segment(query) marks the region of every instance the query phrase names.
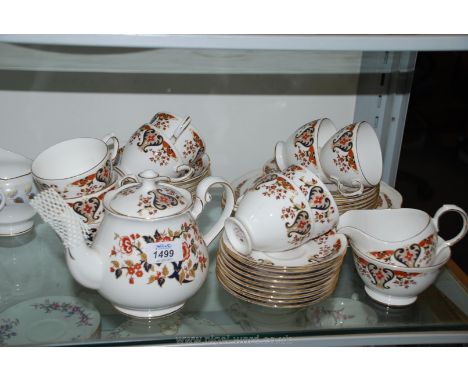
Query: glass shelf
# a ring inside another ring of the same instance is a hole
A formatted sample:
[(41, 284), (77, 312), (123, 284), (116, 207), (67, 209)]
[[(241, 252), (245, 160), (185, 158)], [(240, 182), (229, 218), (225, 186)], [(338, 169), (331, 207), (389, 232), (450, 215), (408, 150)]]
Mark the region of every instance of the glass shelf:
[[(228, 293), (218, 283), (215, 276), (215, 256), (218, 244), (217, 239), (210, 247), (211, 263), (209, 269), (209, 276), (204, 285), (193, 298), (189, 300), (181, 311), (169, 317), (153, 320), (132, 319), (120, 314), (96, 292), (82, 287), (74, 282), (65, 264), (63, 246), (50, 227), (37, 218), (34, 230), (18, 237), (0, 238), (0, 315), (8, 309), (24, 301), (40, 297), (55, 296), (72, 296), (87, 302), (98, 311), (101, 319), (98, 329), (90, 336), (69, 341), (67, 333), (62, 333), (62, 337), (51, 340), (38, 329), (24, 327), (24, 333), (17, 332), (15, 345), (158, 344), (254, 344), (262, 343), (291, 345), (295, 343), (308, 344), (366, 345), (444, 343), (462, 343), (468, 341), (468, 302), (466, 289), (448, 269), (442, 272), (437, 282), (420, 296), (415, 304), (404, 308), (388, 308), (371, 300), (365, 293), (363, 285), (354, 268), (352, 256), (348, 253), (343, 264), (338, 284), (332, 296), (323, 303), (300, 309), (279, 309), (265, 308), (241, 301)], [(200, 221), (201, 229), (209, 227), (221, 210), (216, 204), (220, 197), (216, 193), (213, 202), (209, 204)], [(8, 345), (10, 340), (3, 337), (3, 345)], [(329, 308), (332, 303), (336, 304), (336, 308)]]
[(51, 45), (22, 45), (6, 43), (0, 41), (0, 70), (93, 73), (135, 73), (170, 74), (203, 74), (208, 75), (231, 74), (287, 74), (291, 75), (312, 74), (337, 74), (346, 75), (364, 73), (372, 74), (379, 73), (389, 73), (393, 70), (389, 56), (398, 52), (366, 52), (366, 61), (362, 62), (362, 51), (345, 50), (341, 51), (269, 50), (225, 49), (163, 48), (91, 47)]

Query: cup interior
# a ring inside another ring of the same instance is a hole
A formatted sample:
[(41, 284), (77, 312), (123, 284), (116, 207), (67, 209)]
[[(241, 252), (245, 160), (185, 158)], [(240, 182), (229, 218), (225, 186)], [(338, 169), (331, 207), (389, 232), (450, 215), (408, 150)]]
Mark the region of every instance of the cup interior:
[(231, 217), (226, 219), (225, 224), (225, 231), (229, 241), (232, 245), (236, 251), (243, 255), (247, 255), (251, 253), (252, 249), (252, 246), (249, 235), (243, 225), (235, 218)]
[(368, 122), (361, 122), (357, 128), (356, 139), (355, 138), (356, 146), (356, 159), (363, 176), (370, 185), (377, 185), (381, 180), (383, 168), (382, 155), (379, 141), (373, 127)]
[(108, 147), (102, 140), (94, 138), (78, 138), (59, 143), (45, 150), (37, 156), (32, 165), (32, 171), (35, 177), (45, 179), (65, 179), (79, 175), (91, 170), (105, 160), (108, 153)]

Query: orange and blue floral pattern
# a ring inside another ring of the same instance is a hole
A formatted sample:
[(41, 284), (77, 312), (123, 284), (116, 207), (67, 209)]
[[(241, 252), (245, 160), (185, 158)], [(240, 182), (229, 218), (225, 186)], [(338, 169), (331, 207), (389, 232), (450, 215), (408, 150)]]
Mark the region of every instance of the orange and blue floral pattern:
[[(131, 286), (137, 283), (152, 284), (154, 283), (161, 287), (169, 280), (175, 280), (181, 285), (194, 281), (197, 273), (206, 270), (208, 263), (208, 258), (206, 253), (203, 238), (197, 226), (194, 224), (183, 223), (179, 230), (173, 231), (170, 228), (160, 233), (157, 229), (154, 235), (141, 235), (137, 233), (121, 236), (115, 232), (115, 239), (116, 243), (113, 247), (109, 255), (110, 259), (110, 264), (109, 271), (114, 274), (116, 279), (126, 279)], [(164, 242), (170, 242), (176, 240), (182, 240), (183, 259), (181, 261), (166, 263), (148, 263), (148, 256), (144, 251), (144, 244)]]

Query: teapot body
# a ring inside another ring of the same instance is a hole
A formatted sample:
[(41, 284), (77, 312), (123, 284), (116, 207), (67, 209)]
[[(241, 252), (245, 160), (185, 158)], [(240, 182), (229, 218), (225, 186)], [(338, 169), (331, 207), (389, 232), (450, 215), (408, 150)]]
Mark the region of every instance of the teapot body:
[(102, 280), (98, 292), (108, 300), (120, 311), (132, 316), (149, 318), (169, 314), (181, 308), (187, 300), (199, 290), (207, 277), (209, 260), (207, 247), (193, 216), (188, 212), (150, 222), (142, 220), (129, 219), (109, 213), (105, 217), (98, 233), (93, 247), (98, 252), (103, 264)]

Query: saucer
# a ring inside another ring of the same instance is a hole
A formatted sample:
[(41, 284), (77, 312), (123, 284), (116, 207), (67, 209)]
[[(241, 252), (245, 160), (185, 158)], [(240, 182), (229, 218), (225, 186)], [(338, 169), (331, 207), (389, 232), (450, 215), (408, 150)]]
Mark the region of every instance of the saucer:
[(329, 297), (333, 293), (334, 287), (326, 291), (309, 300), (295, 303), (290, 302), (272, 301), (271, 299), (259, 298), (252, 297), (246, 294), (240, 293), (230, 288), (224, 284), (222, 280), (221, 281), (218, 276), (218, 282), (222, 285), (225, 290), (233, 296), (239, 299), (253, 304), (267, 307), (272, 308), (280, 308), (284, 309), (293, 308), (302, 308), (318, 302), (323, 300)]
[[(289, 268), (302, 267), (310, 268), (311, 265), (327, 262), (339, 256), (345, 252), (348, 244), (345, 236), (336, 233), (336, 230), (331, 230), (326, 234), (314, 239), (310, 240), (299, 247), (283, 252), (272, 252), (252, 251), (250, 255), (244, 257), (248, 260), (259, 265), (270, 267), (285, 267)], [(235, 252), (230, 243), (225, 233), (223, 233), (222, 241), (230, 253)]]
[(90, 338), (100, 325), (100, 314), (92, 305), (85, 301), (71, 296), (47, 296), (29, 300), (15, 305), (0, 313), (0, 345), (33, 345), (66, 342)]
[(401, 208), (403, 200), (402, 196), (397, 190), (390, 186), (386, 183), (382, 181), (380, 184), (380, 193), (378, 202), (377, 209), (396, 209)]
[(316, 327), (328, 328), (339, 327), (359, 327), (363, 326), (367, 327), (376, 325), (378, 321), (376, 312), (364, 303), (360, 302), (353, 298), (330, 298), (323, 302), (307, 309), (305, 314), (309, 323)]

